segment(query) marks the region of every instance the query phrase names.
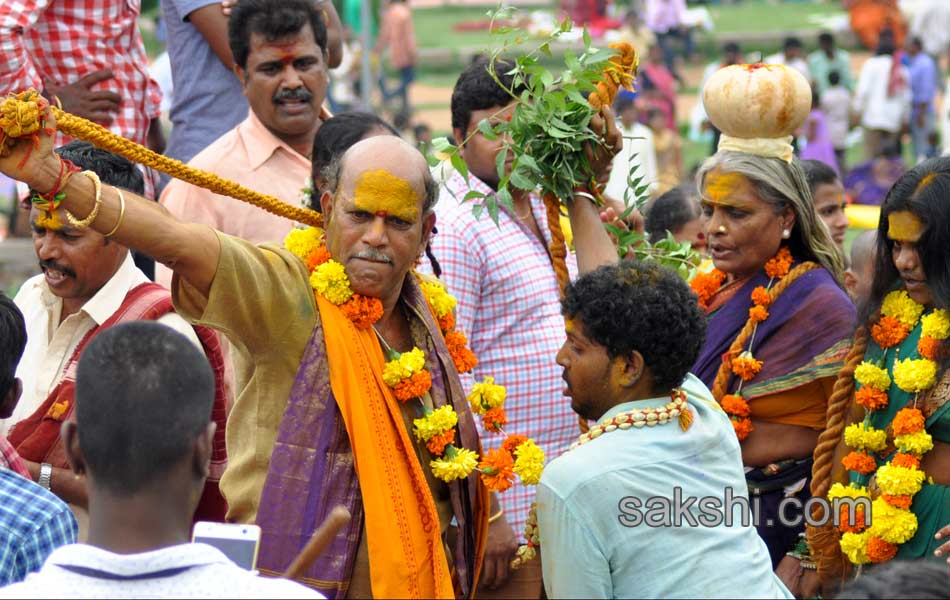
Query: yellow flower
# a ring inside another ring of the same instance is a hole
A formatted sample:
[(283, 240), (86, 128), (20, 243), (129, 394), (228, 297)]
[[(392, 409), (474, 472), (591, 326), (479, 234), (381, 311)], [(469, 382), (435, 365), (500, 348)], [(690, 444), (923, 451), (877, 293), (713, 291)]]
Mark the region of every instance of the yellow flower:
[[(877, 484), (883, 493), (894, 496), (903, 495), (914, 495), (920, 490), (925, 478), (925, 473), (919, 469), (903, 467), (886, 464), (877, 469), (876, 476)], [(877, 519), (876, 511), (873, 518)]]
[(926, 359), (905, 359), (895, 361), (893, 368), (894, 381), (899, 388), (909, 393), (917, 393), (928, 389), (936, 383), (937, 365), (933, 361)]
[(446, 288), (441, 284), (433, 281), (423, 280), (420, 284), (421, 289), (433, 311), (437, 317), (441, 317), (453, 311), (458, 301), (447, 292)]
[(414, 347), (411, 351), (402, 353), (399, 358), (389, 361), (384, 365), (383, 376), (384, 381), (389, 387), (394, 387), (402, 381), (411, 377), (425, 367), (425, 354), (421, 349)]
[(862, 385), (871, 387), (878, 390), (886, 392), (892, 383), (887, 371), (870, 362), (862, 361), (855, 370), (854, 376), (856, 381)]
[[(478, 456), (475, 452), (463, 448), (461, 449), (450, 447), (449, 451), (445, 457), (434, 460), (430, 462), (430, 466), (435, 477), (446, 482), (450, 482), (456, 479), (464, 479), (475, 469), (478, 463)], [(448, 454), (453, 454), (450, 458)]]
[(928, 337), (939, 340), (945, 339), (950, 336), (950, 318), (947, 311), (943, 309), (938, 309), (922, 317), (921, 322), (922, 328), (921, 333), (921, 337)]
[(310, 276), (310, 283), (315, 290), (330, 302), (336, 305), (342, 304), (349, 300), (353, 294), (343, 265), (333, 260), (329, 260), (316, 268)]
[(868, 531), (869, 535), (880, 538), (885, 541), (894, 544), (901, 544), (911, 539), (916, 533), (918, 526), (917, 518), (911, 511), (893, 507), (879, 497), (872, 504), (872, 518), (870, 527)]
[(862, 450), (866, 449), (872, 452), (876, 452), (884, 448), (886, 444), (886, 432), (883, 430), (878, 430), (871, 427), (865, 428), (863, 423), (856, 423), (846, 427), (844, 435), (845, 443), (850, 447), (858, 450)]
[(506, 387), (494, 384), (494, 377), (485, 377), (482, 383), (478, 383), (474, 384), (471, 392), (467, 397), (474, 413), (481, 414), (487, 410), (493, 408), (498, 408), (502, 406), (506, 397)]
[(286, 237), (284, 241), (285, 248), (302, 260), (305, 260), (316, 247), (323, 243), (323, 230), (316, 227), (309, 227), (304, 229), (294, 228)]
[(924, 307), (910, 298), (907, 292), (903, 290), (899, 290), (890, 293), (886, 296), (882, 304), (881, 311), (882, 315), (894, 317), (909, 328), (914, 329), (924, 310)]
[(542, 449), (532, 440), (528, 439), (517, 447), (515, 451), (516, 458), (513, 470), (521, 479), (523, 484), (528, 485), (536, 484), (539, 482), (545, 459), (545, 455)]
[(458, 419), (457, 415), (451, 406), (445, 405), (434, 410), (426, 416), (413, 421), (416, 438), (421, 441), (427, 441), (432, 437), (443, 433), (453, 428), (457, 425)]
[(895, 437), (895, 444), (900, 451), (920, 456), (929, 451), (933, 448), (933, 443), (931, 435), (925, 431), (914, 432)]
[(862, 486), (856, 487), (852, 484), (845, 486), (840, 483), (834, 483), (828, 492), (827, 498), (832, 501), (839, 498), (856, 498), (869, 497), (869, 493), (866, 487)]
[(851, 532), (844, 533), (841, 538), (840, 543), (841, 550), (853, 564), (867, 564), (869, 560), (866, 552), (867, 542), (869, 535), (867, 531), (859, 534)]

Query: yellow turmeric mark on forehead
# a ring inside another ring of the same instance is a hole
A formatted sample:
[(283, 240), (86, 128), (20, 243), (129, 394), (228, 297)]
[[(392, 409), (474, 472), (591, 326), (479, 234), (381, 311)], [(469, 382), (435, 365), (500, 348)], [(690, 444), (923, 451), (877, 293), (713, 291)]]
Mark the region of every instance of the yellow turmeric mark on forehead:
[(419, 218), (419, 198), (409, 182), (385, 170), (366, 171), (357, 178), (355, 189), (354, 203), (356, 208), (370, 213), (391, 216), (413, 223)]
[(895, 241), (916, 243), (922, 236), (926, 228), (923, 222), (912, 212), (906, 210), (893, 212), (888, 215), (888, 237)]
[(727, 172), (721, 172), (717, 170), (713, 170), (706, 176), (705, 183), (705, 199), (716, 204), (725, 205), (730, 205), (733, 203), (731, 199), (735, 196), (736, 192), (749, 185), (747, 180), (742, 174)]
[(915, 194), (920, 192), (932, 183), (936, 179), (937, 173), (929, 173), (921, 179), (915, 190)]
[(36, 220), (36, 226), (39, 228), (51, 231), (59, 231), (63, 229), (62, 223), (56, 213), (54, 212), (41, 211)]
[(573, 333), (575, 330), (575, 324), (573, 320), (571, 319), (565, 319), (565, 331), (568, 335), (569, 334)]

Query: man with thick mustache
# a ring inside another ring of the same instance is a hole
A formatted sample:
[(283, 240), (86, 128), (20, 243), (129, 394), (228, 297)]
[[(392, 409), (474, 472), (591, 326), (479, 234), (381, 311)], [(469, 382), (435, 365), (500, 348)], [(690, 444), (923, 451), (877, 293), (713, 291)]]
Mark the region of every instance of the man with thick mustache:
[[(174, 311), (168, 290), (151, 282), (135, 265), (126, 245), (95, 231), (74, 226), (62, 208), (51, 210), (34, 201), (30, 216), (35, 251), (42, 273), (24, 283), (14, 300), (24, 315), (29, 339), (16, 373), (23, 383), (23, 396), (9, 419), (0, 422), (0, 429), (25, 461), (33, 479), (71, 505), (80, 526), (80, 540), (85, 539), (87, 495), (85, 480), (72, 475), (59, 435), (60, 425), (74, 414), (75, 367), (87, 343), (100, 332), (123, 321), (152, 319), (181, 333), (206, 354), (216, 371), (215, 417), (218, 429), (210, 476), (196, 514), (196, 520), (223, 520), (227, 509), (217, 485), (225, 466), (224, 435), (226, 404), (222, 359), (216, 333), (207, 328), (194, 328)], [(103, 186), (111, 185), (128, 193), (142, 194), (145, 186), (140, 171), (128, 160), (92, 146), (87, 142), (74, 141), (56, 150), (61, 159), (89, 171), (74, 175), (90, 181), (94, 172)]]
[[(241, 82), (250, 107), (248, 118), (212, 143), (189, 162), (190, 166), (213, 173), (253, 189), (260, 189), (290, 204), (298, 204), (302, 189), (307, 185), (311, 167), (310, 158), (314, 136), (322, 123), (321, 110), (328, 84), (327, 65), (327, 30), (320, 11), (311, 0), (240, 0), (233, 6), (229, 22), (229, 42), (235, 63), (235, 72)], [(238, 201), (176, 179), (166, 186), (159, 201), (180, 220), (204, 224), (225, 233), (256, 243), (281, 242), (293, 226), (291, 222)], [(167, 286), (171, 283), (171, 269), (157, 264), (155, 280)], [(219, 106), (220, 111), (235, 110), (233, 106)]]

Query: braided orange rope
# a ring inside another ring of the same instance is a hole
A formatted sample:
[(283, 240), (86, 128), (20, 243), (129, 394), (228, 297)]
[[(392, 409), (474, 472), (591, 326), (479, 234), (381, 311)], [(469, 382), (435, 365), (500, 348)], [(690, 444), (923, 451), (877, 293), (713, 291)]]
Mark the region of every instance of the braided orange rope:
[[(323, 223), (323, 216), (315, 211), (290, 205), (274, 197), (257, 192), (208, 172), (189, 167), (180, 161), (166, 157), (113, 133), (104, 127), (54, 107), (49, 107), (56, 120), (56, 129), (67, 135), (90, 142), (99, 147), (202, 188), (249, 203), (273, 214), (304, 224), (320, 227)], [(34, 137), (43, 127), (43, 117), (49, 102), (33, 90), (6, 97), (0, 105), (0, 153), (5, 150), (10, 138)]]
[[(820, 435), (813, 456), (812, 478), (810, 489), (812, 497), (825, 498), (833, 483), (832, 478), (834, 454), (841, 441), (854, 394), (855, 383), (854, 372), (863, 359), (867, 348), (869, 336), (866, 327), (859, 327), (855, 333), (853, 345), (837, 378), (826, 411), (826, 427)], [(822, 582), (843, 581), (851, 572), (850, 562), (845, 559), (840, 550), (838, 532), (832, 523), (819, 527), (808, 525), (807, 530), (807, 539), (818, 569), (819, 578)], [(824, 517), (822, 506), (815, 504), (812, 508), (812, 518), (816, 523)]]
[[(720, 367), (711, 390), (715, 399), (719, 401), (726, 393), (732, 375), (731, 366), (732, 357), (737, 356), (742, 352), (754, 331), (756, 323), (749, 319), (730, 347)], [(781, 280), (768, 291), (773, 302), (777, 299), (779, 295), (799, 277), (820, 266), (816, 263), (812, 262), (804, 262), (795, 267)]]

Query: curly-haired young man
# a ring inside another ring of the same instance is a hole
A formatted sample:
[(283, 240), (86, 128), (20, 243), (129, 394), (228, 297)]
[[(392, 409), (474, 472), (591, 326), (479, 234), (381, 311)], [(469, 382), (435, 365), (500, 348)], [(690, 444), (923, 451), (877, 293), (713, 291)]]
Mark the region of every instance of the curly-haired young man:
[[(688, 372), (702, 345), (706, 321), (687, 285), (675, 273), (649, 263), (624, 262), (594, 269), (570, 285), (562, 302), (568, 336), (557, 356), (573, 411), (597, 424), (565, 453), (546, 466), (539, 488), (537, 509), (544, 581), (548, 597), (791, 597), (772, 571), (767, 549), (748, 520), (748, 500), (739, 447), (728, 419), (702, 382)], [(679, 415), (686, 412), (693, 421)]]

